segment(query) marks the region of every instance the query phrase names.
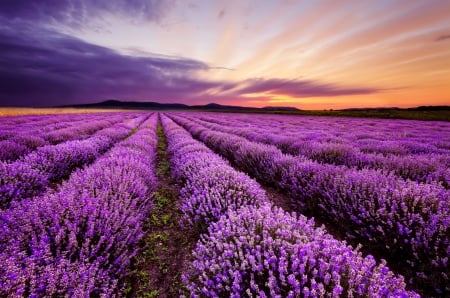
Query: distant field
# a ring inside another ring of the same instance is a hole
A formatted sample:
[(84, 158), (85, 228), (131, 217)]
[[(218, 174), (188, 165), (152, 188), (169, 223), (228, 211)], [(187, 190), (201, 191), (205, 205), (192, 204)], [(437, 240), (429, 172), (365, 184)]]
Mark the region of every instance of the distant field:
[(14, 108), (6, 107), (0, 107), (0, 116), (6, 116), (29, 115), (37, 115), (58, 114), (62, 114), (83, 113), (87, 113), (108, 112), (119, 111), (121, 110), (101, 109), (89, 109), (67, 108), (20, 108), (12, 107)]
[(253, 113), (260, 114), (298, 115), (315, 116), (352, 117), (371, 118), (394, 119), (422, 120), (431, 121), (450, 121), (450, 110), (441, 110), (423, 111), (417, 110), (395, 109), (368, 109), (366, 110), (311, 110), (289, 111), (235, 111), (211, 110), (211, 112)]
[(450, 121), (450, 111), (448, 110), (427, 111), (405, 110), (400, 110), (389, 109), (385, 110), (348, 110), (326, 111), (303, 111), (298, 113), (305, 115), (328, 116), (335, 116), (358, 117), (376, 118), (399, 119), (422, 120), (447, 121)]

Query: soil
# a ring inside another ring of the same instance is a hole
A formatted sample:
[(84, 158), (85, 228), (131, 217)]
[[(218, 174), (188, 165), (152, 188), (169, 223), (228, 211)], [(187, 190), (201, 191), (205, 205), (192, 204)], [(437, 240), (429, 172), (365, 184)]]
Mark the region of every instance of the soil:
[(178, 202), (179, 187), (171, 177), (169, 161), (166, 152), (166, 140), (160, 122), (158, 128), (158, 146), (156, 166), (159, 183), (157, 190), (154, 195), (154, 206), (146, 223), (147, 235), (144, 239), (142, 253), (136, 257), (136, 264), (127, 289), (125, 291), (127, 297), (178, 297), (183, 287), (181, 277), (187, 264), (198, 237), (190, 230), (181, 228), (179, 224), (181, 213), (178, 207)]

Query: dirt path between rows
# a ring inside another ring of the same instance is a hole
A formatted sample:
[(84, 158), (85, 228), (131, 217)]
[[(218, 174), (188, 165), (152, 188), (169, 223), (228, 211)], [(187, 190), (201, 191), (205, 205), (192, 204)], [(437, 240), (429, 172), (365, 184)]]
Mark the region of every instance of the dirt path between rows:
[(144, 248), (141, 253), (136, 259), (136, 268), (130, 278), (131, 282), (129, 287), (125, 290), (128, 297), (179, 297), (182, 286), (181, 276), (183, 271), (189, 260), (190, 253), (193, 249), (197, 240), (195, 235), (189, 230), (181, 228), (179, 224), (181, 213), (178, 207), (179, 201), (178, 202), (179, 187), (171, 177), (169, 160), (166, 151), (167, 144), (161, 124), (162, 123), (158, 123), (158, 143), (156, 165), (156, 172), (159, 182), (158, 188), (154, 195), (154, 205), (148, 219), (146, 224), (147, 234), (142, 244)]

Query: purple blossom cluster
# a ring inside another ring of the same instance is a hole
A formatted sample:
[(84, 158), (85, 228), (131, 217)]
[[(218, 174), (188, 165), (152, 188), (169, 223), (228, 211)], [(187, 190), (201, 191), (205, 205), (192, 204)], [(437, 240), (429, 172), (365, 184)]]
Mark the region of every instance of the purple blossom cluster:
[(76, 139), (78, 140), (83, 139), (88, 137), (97, 131), (101, 129), (109, 127), (121, 121), (116, 121), (122, 118), (123, 122), (123, 116), (117, 119), (107, 119), (87, 122), (86, 120), (75, 123), (68, 127), (60, 129), (47, 132), (42, 137), (52, 144), (57, 144), (68, 140), (72, 140)]
[(344, 165), (361, 169), (366, 168), (379, 169), (387, 172), (391, 172), (405, 179), (428, 183), (437, 182), (450, 189), (450, 150), (437, 147), (441, 146), (446, 147), (439, 143), (434, 146), (430, 144), (424, 144), (424, 140), (384, 141), (376, 140), (374, 136), (365, 136), (358, 144), (356, 135), (347, 141), (341, 135), (342, 131), (336, 132), (334, 136), (327, 135), (311, 136), (310, 130), (307, 138), (302, 138), (302, 133), (307, 133), (296, 127), (286, 131), (285, 123), (273, 123), (267, 124), (267, 119), (261, 126), (257, 117), (248, 120), (244, 123), (240, 122), (232, 124), (229, 119), (220, 121), (215, 118), (200, 116), (200, 119), (191, 116), (187, 118), (213, 130), (235, 134), (247, 138), (248, 140), (277, 146), (282, 152), (294, 155), (300, 155), (320, 163), (329, 163), (337, 165)]
[(89, 138), (84, 140), (76, 140), (64, 142), (56, 145), (49, 145), (43, 146), (28, 154), (18, 160), (11, 163), (0, 162), (0, 208), (8, 208), (11, 202), (18, 201), (43, 194), (43, 193), (49, 185), (67, 177), (74, 169), (81, 167), (92, 162), (102, 154), (116, 142), (124, 138), (145, 119), (142, 115), (130, 120), (127, 119), (122, 122), (98, 131)]
[(298, 158), (284, 154), (274, 146), (253, 142), (241, 137), (231, 134), (212, 130), (178, 115), (171, 115), (175, 120), (202, 142), (231, 161), (233, 165), (255, 178), (275, 186), (292, 197), (302, 212), (325, 217), (350, 237), (367, 244), (387, 259), (393, 260), (415, 272), (414, 281), (430, 283), (437, 294), (449, 293), (450, 289), (447, 282), (450, 277), (448, 257), (450, 253), (449, 243), (450, 233), (450, 192), (443, 187), (435, 184), (423, 184), (411, 181), (406, 181), (394, 175), (377, 170), (365, 169), (361, 170), (328, 164), (321, 164), (302, 157)]
[[(25, 132), (29, 131), (39, 133), (45, 132), (63, 127), (67, 127), (71, 125), (71, 123), (78, 122), (87, 116), (84, 114), (57, 114), (53, 115), (43, 115), (9, 116), (0, 118), (0, 141), (14, 136), (16, 131)], [(104, 119), (104, 116), (100, 116), (99, 114), (94, 113), (89, 116), (95, 119)]]
[[(278, 208), (272, 207), (257, 183), (232, 169), (229, 165), (167, 117), (162, 114), (161, 119), (168, 141), (168, 150), (171, 160), (171, 165), (176, 177), (181, 184), (182, 209), (191, 225), (201, 222), (204, 232), (192, 255), (193, 259), (183, 277), (186, 287), (186, 293), (192, 297), (276, 297), (363, 296), (374, 293), (374, 296), (388, 296), (419, 297), (415, 293), (406, 291), (403, 279), (394, 275), (383, 263), (377, 264), (371, 255), (365, 258), (356, 250), (334, 239), (322, 228), (315, 228), (312, 220), (287, 213)], [(249, 193), (259, 198), (249, 199)], [(238, 181), (234, 177), (241, 177)]]
[(321, 228), (315, 228), (313, 221), (303, 216), (298, 217), (266, 204), (259, 208), (245, 206), (238, 210), (231, 210), (217, 222), (211, 224), (207, 234), (198, 242), (193, 254), (194, 259), (183, 278), (191, 297), (364, 297), (420, 297), (416, 293), (406, 291), (403, 278), (395, 276), (386, 266), (384, 262), (378, 265), (371, 255), (365, 258), (356, 250), (334, 239)]
[(139, 250), (139, 242), (144, 235), (143, 227), (152, 203), (152, 194), (156, 188), (155, 163), (157, 138), (156, 134), (157, 114), (153, 114), (150, 118), (140, 125), (136, 132), (123, 141), (119, 143), (88, 167), (76, 171), (53, 193), (19, 202), (7, 210), (0, 211), (0, 296), (17, 297), (108, 297), (117, 296), (121, 291), (123, 279), (128, 273), (131, 260)]
[(180, 193), (180, 199), (182, 203), (180, 208), (183, 213), (182, 224), (196, 228), (201, 232), (205, 231), (210, 223), (216, 221), (230, 209), (235, 210), (245, 205), (258, 206), (268, 200), (263, 189), (253, 180), (243, 173), (235, 171), (229, 164), (215, 154), (203, 144), (192, 139), (190, 134), (162, 114), (161, 120), (168, 142), (168, 153), (170, 157), (171, 168), (175, 177), (183, 184)]
[[(26, 154), (33, 150), (24, 144), (15, 140), (3, 140), (1, 141), (0, 142), (0, 161), (13, 161)], [(38, 141), (42, 146), (47, 143), (42, 139)]]
[(367, 153), (380, 153), (384, 155), (394, 154), (399, 155), (432, 153), (439, 154), (449, 154), (450, 146), (449, 133), (450, 123), (438, 121), (416, 121), (408, 120), (331, 117), (316, 117), (279, 115), (217, 114), (190, 114), (182, 114), (191, 118), (218, 124), (235, 129), (236, 134), (252, 128), (255, 137), (269, 140), (277, 134), (288, 139), (294, 137), (297, 141), (304, 142), (334, 143), (345, 144), (358, 148)]
[(54, 115), (56, 117), (40, 116), (45, 119), (39, 121), (33, 118), (28, 122), (24, 123), (20, 122), (16, 124), (19, 120), (26, 120), (31, 117), (25, 116), (18, 118), (13, 121), (7, 118), (0, 118), (0, 161), (4, 161), (11, 162), (31, 152), (37, 148), (45, 145), (61, 143), (67, 141), (84, 139), (89, 137), (96, 131), (113, 125), (133, 116), (133, 114), (119, 114), (105, 115), (105, 112), (100, 114), (90, 114), (86, 120), (86, 116), (75, 115), (71, 116), (63, 115)]

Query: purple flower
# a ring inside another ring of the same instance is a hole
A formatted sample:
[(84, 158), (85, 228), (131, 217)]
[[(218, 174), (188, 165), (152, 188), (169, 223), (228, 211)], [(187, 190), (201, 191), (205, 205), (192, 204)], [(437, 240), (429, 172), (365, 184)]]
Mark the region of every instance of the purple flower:
[[(337, 297), (344, 292), (348, 295), (377, 296), (385, 292), (389, 296), (400, 296), (419, 297), (416, 293), (405, 291), (405, 283), (401, 277), (397, 277), (387, 269), (384, 263), (377, 265), (372, 257), (364, 257), (349, 246), (332, 238), (323, 228), (315, 228), (312, 220), (286, 213), (279, 208), (267, 204), (259, 208), (247, 206), (237, 210), (231, 210), (217, 222), (211, 224), (206, 235), (198, 242), (193, 254), (194, 258), (185, 275), (184, 280), (190, 295), (200, 295), (203, 288), (214, 296), (238, 296), (249, 295), (258, 296), (262, 294), (272, 297), (288, 293), (294, 296), (317, 296), (329, 294)], [(299, 265), (305, 268), (301, 272), (297, 269)], [(324, 272), (323, 276), (318, 275), (318, 272)], [(257, 261), (261, 266), (254, 266)], [(218, 278), (226, 275), (228, 278)]]

